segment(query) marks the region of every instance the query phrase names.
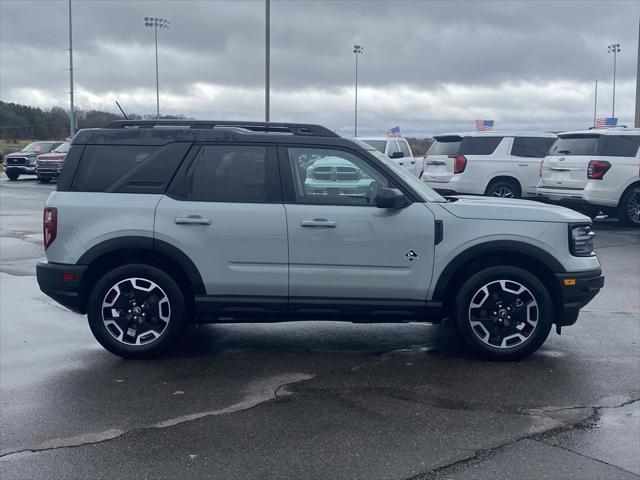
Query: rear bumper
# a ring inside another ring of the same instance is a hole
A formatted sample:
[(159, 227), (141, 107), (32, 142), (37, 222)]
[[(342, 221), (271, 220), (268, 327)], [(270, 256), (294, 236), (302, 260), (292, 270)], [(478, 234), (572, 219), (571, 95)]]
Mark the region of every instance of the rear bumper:
[(583, 272), (556, 274), (562, 293), (562, 309), (556, 323), (561, 326), (572, 325), (577, 321), (579, 310), (589, 303), (598, 293), (604, 285), (604, 277), (600, 269)]
[(41, 262), (36, 265), (37, 280), (41, 291), (54, 300), (74, 312), (83, 314), (86, 313), (86, 304), (80, 296), (79, 288), (81, 279), (87, 268), (87, 265), (73, 265)]
[(596, 184), (589, 183), (584, 189), (558, 189), (547, 187), (537, 187), (537, 194), (538, 199), (546, 202), (569, 206), (574, 205), (590, 205), (608, 207), (616, 207), (618, 203), (620, 194), (615, 191), (611, 191)]

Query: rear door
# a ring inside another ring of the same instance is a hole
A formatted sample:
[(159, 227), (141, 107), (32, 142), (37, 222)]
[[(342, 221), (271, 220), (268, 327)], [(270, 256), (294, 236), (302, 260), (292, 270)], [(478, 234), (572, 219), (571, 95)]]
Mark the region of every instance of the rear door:
[(568, 190), (583, 190), (587, 183), (587, 171), (588, 165), (596, 153), (598, 142), (600, 134), (574, 134), (560, 135), (544, 161), (539, 187)]
[(200, 272), (210, 302), (228, 305), (234, 301), (241, 305), (264, 302), (276, 302), (281, 309), (285, 310), (288, 291), (288, 252), (285, 210), (282, 203), (275, 147), (264, 145), (216, 144), (201, 146), (183, 163), (166, 195), (161, 198), (156, 210), (154, 238), (175, 246), (189, 257)]
[(454, 135), (446, 136), (434, 136), (434, 142), (425, 156), (423, 177), (423, 180), (430, 182), (449, 182), (453, 176), (454, 160), (448, 155), (454, 155), (458, 153), (462, 140), (462, 136)]

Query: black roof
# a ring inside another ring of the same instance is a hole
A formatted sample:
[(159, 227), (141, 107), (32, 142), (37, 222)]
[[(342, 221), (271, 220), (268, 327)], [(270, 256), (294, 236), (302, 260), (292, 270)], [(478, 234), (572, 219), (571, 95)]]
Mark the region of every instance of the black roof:
[(73, 144), (139, 144), (160, 145), (178, 141), (204, 142), (208, 141), (277, 142), (299, 141), (303, 138), (324, 139), (335, 142), (340, 136), (323, 126), (308, 124), (264, 122), (230, 121), (168, 120), (121, 120), (112, 122), (101, 128), (80, 130), (73, 139)]

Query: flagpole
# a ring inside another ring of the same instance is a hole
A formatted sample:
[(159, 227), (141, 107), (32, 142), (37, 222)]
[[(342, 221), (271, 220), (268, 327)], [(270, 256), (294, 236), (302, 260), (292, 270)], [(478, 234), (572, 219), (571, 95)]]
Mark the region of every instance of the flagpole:
[(598, 86), (598, 81), (596, 78), (595, 83), (595, 89), (594, 108), (593, 127), (596, 128), (597, 114), (597, 106)]

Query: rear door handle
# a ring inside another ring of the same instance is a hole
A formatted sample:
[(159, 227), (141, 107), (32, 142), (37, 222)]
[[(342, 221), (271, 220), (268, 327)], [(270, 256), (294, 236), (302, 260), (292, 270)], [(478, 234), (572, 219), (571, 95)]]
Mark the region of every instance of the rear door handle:
[(524, 167), (529, 166), (529, 164), (518, 164), (519, 167)]
[(198, 215), (190, 215), (186, 217), (175, 217), (175, 224), (186, 225), (210, 225), (212, 221), (208, 218), (204, 218)]
[(318, 218), (311, 220), (301, 220), (301, 227), (324, 228), (334, 228), (337, 226), (337, 222), (333, 221), (328, 221), (330, 220)]

